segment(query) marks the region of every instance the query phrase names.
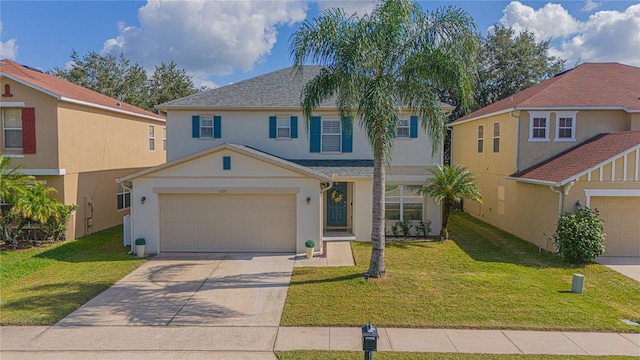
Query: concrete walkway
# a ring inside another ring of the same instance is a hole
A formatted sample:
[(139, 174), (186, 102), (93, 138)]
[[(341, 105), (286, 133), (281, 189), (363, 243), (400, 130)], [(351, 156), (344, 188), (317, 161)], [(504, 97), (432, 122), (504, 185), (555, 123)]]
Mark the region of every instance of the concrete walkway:
[(601, 264), (632, 279), (640, 282), (640, 257), (598, 257), (596, 261)]
[[(304, 350), (361, 351), (361, 334), (359, 328), (281, 327), (150, 326), (54, 326), (50, 327), (0, 327), (0, 356), (3, 360), (14, 359), (129, 359), (276, 359), (272, 351)], [(379, 351), (431, 352), (509, 354), (609, 355), (640, 356), (640, 334), (524, 331), (502, 330), (422, 329), (379, 328), (380, 338), (378, 344)]]
[(311, 259), (307, 259), (303, 256), (297, 256), (294, 267), (312, 267), (335, 266), (354, 266), (355, 264), (350, 244), (350, 241), (326, 241), (326, 253), (324, 257), (315, 257)]

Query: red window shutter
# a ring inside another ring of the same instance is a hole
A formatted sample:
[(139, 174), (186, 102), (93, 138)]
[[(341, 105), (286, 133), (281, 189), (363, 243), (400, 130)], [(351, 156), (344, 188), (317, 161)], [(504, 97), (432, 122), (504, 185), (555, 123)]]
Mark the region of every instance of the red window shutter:
[(24, 154), (36, 154), (36, 142), (35, 119), (35, 108), (22, 108), (22, 128), (23, 142), (22, 142)]

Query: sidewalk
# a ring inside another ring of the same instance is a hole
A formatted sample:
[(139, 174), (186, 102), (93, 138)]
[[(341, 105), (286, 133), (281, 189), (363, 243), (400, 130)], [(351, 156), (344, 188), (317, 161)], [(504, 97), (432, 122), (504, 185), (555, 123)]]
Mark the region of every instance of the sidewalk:
[[(360, 328), (280, 327), (142, 326), (53, 326), (49, 327), (0, 327), (0, 359), (112, 359), (116, 358), (161, 359), (276, 359), (272, 351), (305, 350), (333, 350), (362, 351)], [(379, 328), (380, 337), (378, 344), (378, 351), (477, 353), (497, 354), (615, 355), (640, 356), (640, 334), (489, 330), (435, 329)]]

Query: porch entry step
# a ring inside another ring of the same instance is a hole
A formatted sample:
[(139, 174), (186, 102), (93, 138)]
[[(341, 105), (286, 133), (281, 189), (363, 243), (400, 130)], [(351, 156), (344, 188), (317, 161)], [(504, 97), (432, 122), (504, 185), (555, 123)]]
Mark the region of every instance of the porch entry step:
[(325, 241), (352, 241), (356, 240), (356, 237), (351, 232), (343, 230), (331, 230), (327, 231), (325, 230), (323, 234), (323, 236), (322, 240)]

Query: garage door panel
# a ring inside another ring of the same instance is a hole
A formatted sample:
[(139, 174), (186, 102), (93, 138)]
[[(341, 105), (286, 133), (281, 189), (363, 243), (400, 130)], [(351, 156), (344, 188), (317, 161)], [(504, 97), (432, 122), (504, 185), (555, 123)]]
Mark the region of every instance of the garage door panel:
[(161, 199), (161, 240), (161, 251), (194, 251), (199, 252), (222, 251), (287, 252), (295, 252), (296, 224), (295, 195), (206, 195), (162, 194)]
[(591, 208), (599, 210), (600, 217), (604, 222), (604, 230), (606, 235), (605, 250), (604, 256), (640, 256), (640, 198), (636, 197), (593, 197), (591, 200)]

